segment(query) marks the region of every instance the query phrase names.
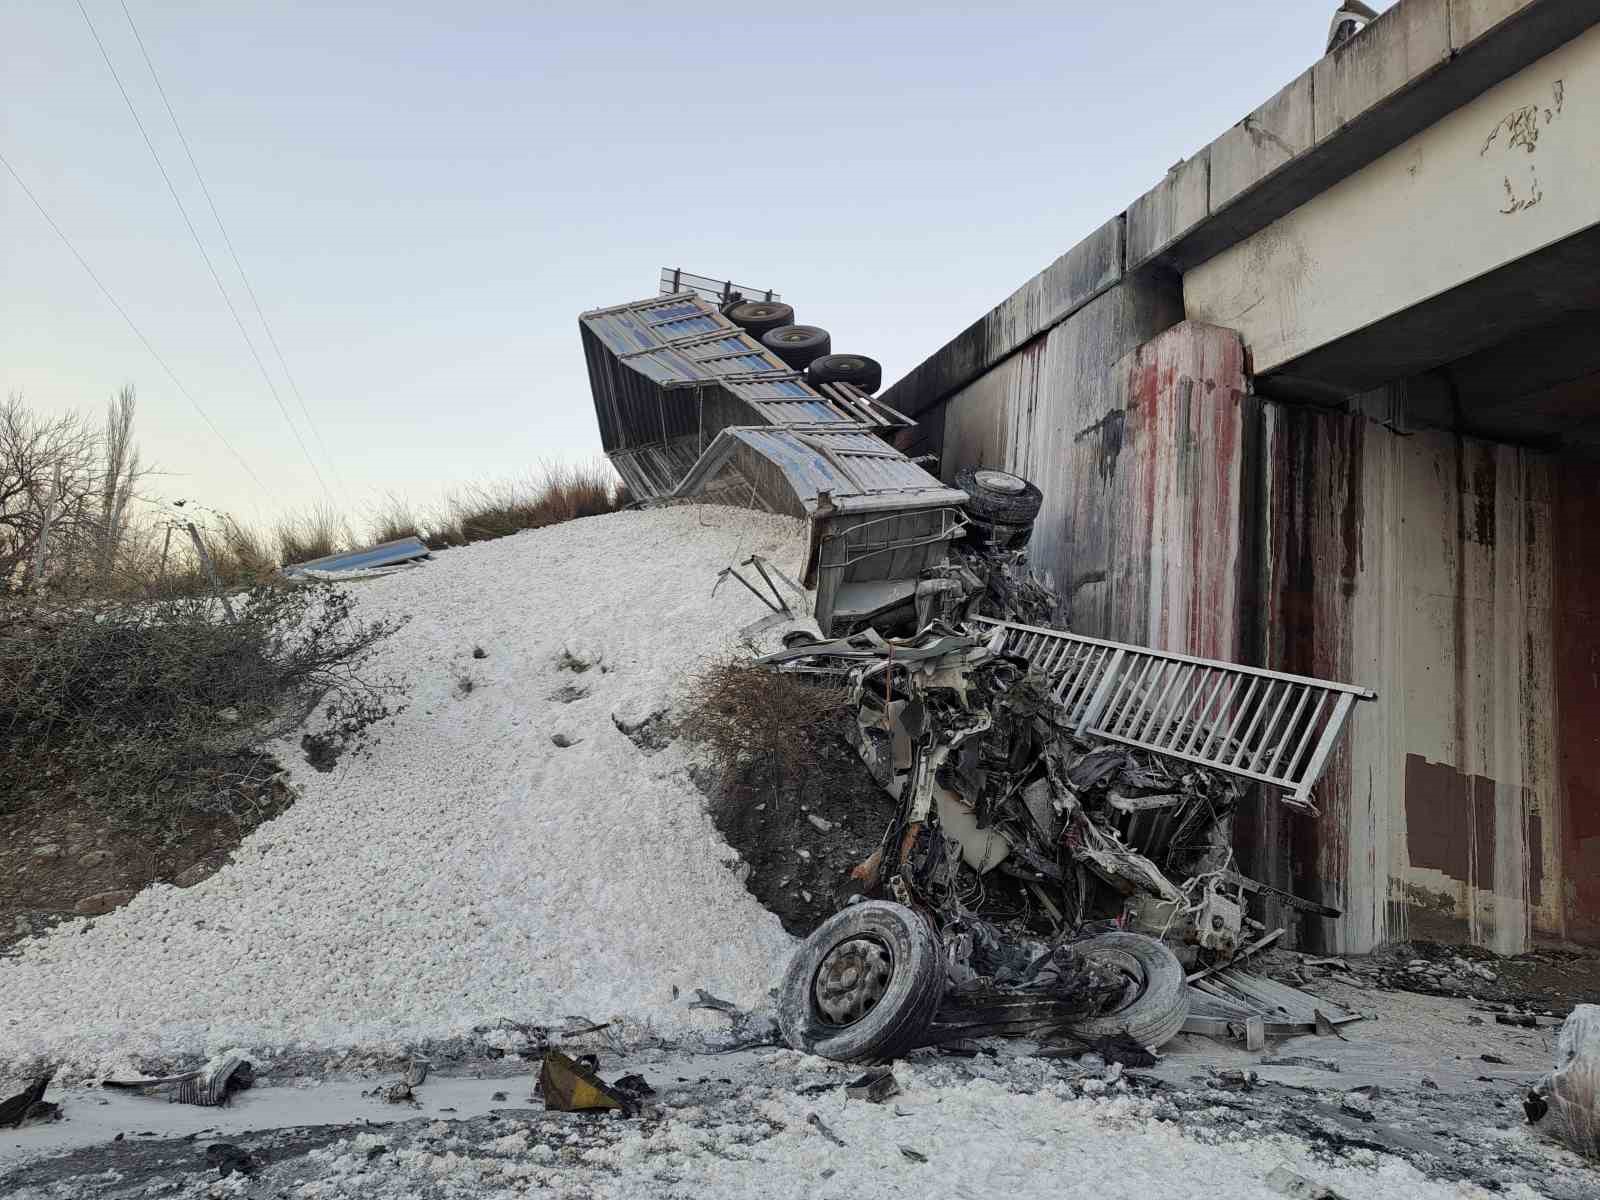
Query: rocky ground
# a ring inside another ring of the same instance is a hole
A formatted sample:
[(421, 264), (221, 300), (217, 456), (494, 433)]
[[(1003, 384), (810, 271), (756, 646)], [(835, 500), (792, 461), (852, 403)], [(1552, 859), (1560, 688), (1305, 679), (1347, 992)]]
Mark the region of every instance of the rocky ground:
[(140, 828), (128, 823), (113, 823), (86, 799), (69, 790), (41, 791), (16, 810), (0, 813), (0, 957), (23, 939), (43, 933), (63, 921), (102, 916), (122, 906), (153, 882), (191, 888), (219, 870), (239, 842), (259, 825), (289, 808), (294, 798), (286, 776), (275, 771), (275, 765), (253, 754), (226, 780), (230, 802), (211, 811), (185, 810), (159, 828)]
[[(879, 843), (890, 808), (843, 740), (823, 748), (799, 785), (763, 800), (759, 777), (723, 792), (671, 726), (697, 673), (726, 653), (758, 605), (732, 588), (706, 599), (717, 570), (756, 551), (780, 556), (797, 546), (793, 525), (761, 515), (683, 508), (595, 519), (489, 544), (372, 585), (362, 602), (413, 618), (385, 665), (411, 679), (411, 708), (384, 731), (384, 754), (324, 774), (283, 744), (294, 805), (253, 832), (197, 827), (177, 851), (120, 843), (68, 799), (0, 827), (0, 938), (33, 932), (0, 956), (0, 1099), (17, 1090), (40, 1061), (62, 1069), (46, 1098), (61, 1117), (0, 1131), (0, 1195), (22, 1197), (567, 1197), (1060, 1196), (1264, 1199), (1287, 1194), (1389, 1200), (1505, 1196), (1584, 1200), (1600, 1194), (1600, 1176), (1524, 1120), (1521, 1096), (1552, 1063), (1556, 1023), (1576, 1003), (1600, 999), (1600, 958), (1553, 948), (1511, 958), (1420, 941), (1362, 959), (1267, 952), (1253, 967), (1366, 1016), (1334, 1036), (1292, 1038), (1259, 1052), (1185, 1035), (1168, 1044), (1153, 1069), (1041, 1056), (1025, 1041), (988, 1042), (965, 1056), (921, 1050), (893, 1066), (901, 1092), (878, 1105), (845, 1096), (854, 1069), (774, 1047), (762, 1000), (801, 936), (836, 907), (850, 867)], [(604, 1079), (641, 1073), (655, 1091), (634, 1117), (545, 1112), (532, 1037), (499, 1016), (566, 1030), (582, 1013), (608, 1024), (595, 1034), (555, 1034), (564, 1047), (597, 1053)], [(260, 1077), (227, 1108), (199, 1108), (95, 1086), (123, 1058), (159, 1075), (243, 1045)], [(387, 1104), (380, 1093), (414, 1053), (435, 1067), (411, 1104)], [(747, 1006), (734, 1014), (696, 1005), (699, 986)]]
[[(605, 1031), (568, 1040), (572, 1050), (598, 1053), (602, 1078), (641, 1073), (653, 1090), (637, 1116), (547, 1112), (536, 1090), (537, 1062), (519, 1057), (520, 1036), (499, 1031), (427, 1048), (443, 1064), (405, 1105), (387, 1104), (379, 1094), (400, 1065), (376, 1055), (284, 1056), (266, 1065), (262, 1081), (224, 1110), (171, 1105), (159, 1098), (75, 1089), (51, 1094), (63, 1103), (63, 1120), (0, 1135), (0, 1192), (21, 1199), (166, 1197), (688, 1197), (977, 1195), (1275, 1197), (1298, 1175), (1349, 1199), (1507, 1196), (1586, 1200), (1596, 1194), (1600, 1175), (1526, 1122), (1519, 1097), (1548, 1061), (1551, 1033), (1475, 1021), (1472, 1001), (1367, 991), (1367, 1020), (1345, 1027), (1345, 1037), (1293, 1038), (1255, 1054), (1191, 1036), (1170, 1043), (1155, 1069), (1129, 1070), (1094, 1058), (1045, 1059), (1026, 1041), (992, 1041), (970, 1056), (919, 1050), (893, 1066), (900, 1092), (877, 1104), (845, 1096), (856, 1069), (770, 1047), (719, 1054), (654, 1044), (624, 1046)], [(1326, 990), (1336, 1002), (1354, 1004), (1353, 989), (1335, 984)]]

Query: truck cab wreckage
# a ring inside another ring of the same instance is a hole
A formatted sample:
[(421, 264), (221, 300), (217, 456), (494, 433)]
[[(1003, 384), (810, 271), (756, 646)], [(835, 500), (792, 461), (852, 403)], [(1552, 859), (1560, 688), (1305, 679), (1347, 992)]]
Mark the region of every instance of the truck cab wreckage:
[(1237, 1038), (1256, 1049), (1267, 1035), (1326, 1030), (1356, 1017), (1312, 996), (1241, 969), (1248, 956), (1282, 936), (1248, 914), (1253, 899), (1267, 895), (1312, 916), (1338, 913), (1246, 878), (1235, 867), (1231, 818), (1247, 788), (1264, 787), (1305, 813), (1354, 704), (1375, 696), (1362, 687), (1080, 636), (1063, 629), (1057, 598), (1027, 570), (1026, 546), (1041, 499), (1034, 485), (1002, 470), (963, 466), (950, 488), (883, 439), (911, 422), (872, 399), (880, 371), (831, 378), (825, 332), (792, 325), (793, 312), (770, 292), (751, 302), (734, 285), (664, 271), (663, 296), (582, 314), (580, 324), (605, 451), (635, 495), (648, 504), (695, 499), (761, 507), (806, 521), (805, 586), (815, 588), (818, 636), (796, 629), (756, 666), (849, 691), (857, 753), (897, 809), (876, 851), (852, 870), (850, 901), (810, 935), (792, 960), (780, 993), (779, 1025), (791, 1046), (841, 1060), (887, 1059), (916, 1047), (1004, 1033), (1097, 1048), (1135, 1060), (1182, 1031)]

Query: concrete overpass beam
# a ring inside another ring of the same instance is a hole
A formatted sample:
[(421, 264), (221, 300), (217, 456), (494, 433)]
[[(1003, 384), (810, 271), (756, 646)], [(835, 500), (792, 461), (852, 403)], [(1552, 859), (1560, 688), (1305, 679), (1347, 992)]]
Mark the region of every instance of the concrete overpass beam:
[[(1600, 120), (1600, 28), (1592, 28), (1243, 241), (1188, 271), (1183, 279), (1188, 316), (1239, 329), (1251, 352), (1254, 372), (1282, 394), (1352, 394), (1462, 356), (1557, 315), (1562, 305), (1584, 308), (1594, 297), (1586, 238), (1600, 226), (1600, 162), (1590, 133)], [(1385, 321), (1448, 298), (1454, 291), (1492, 277), (1496, 287), (1475, 301), (1475, 322), (1427, 321), (1428, 339), (1405, 338), (1388, 362), (1358, 337), (1382, 337)], [(1316, 69), (1343, 83), (1350, 99), (1327, 98), (1314, 75), (1319, 121), (1346, 120), (1360, 104), (1360, 83), (1381, 90), (1385, 72), (1340, 72), (1333, 55)], [(1413, 0), (1390, 11), (1433, 12), (1434, 5)], [(1570, 247), (1575, 269), (1563, 280), (1560, 256)], [(1356, 339), (1335, 355), (1341, 339)]]

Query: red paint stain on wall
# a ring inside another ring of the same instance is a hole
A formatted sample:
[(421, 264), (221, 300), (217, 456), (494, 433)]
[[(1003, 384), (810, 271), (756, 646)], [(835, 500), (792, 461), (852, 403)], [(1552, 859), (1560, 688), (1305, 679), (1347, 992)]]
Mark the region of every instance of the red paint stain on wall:
[[(1405, 802), (1408, 858), (1412, 867), (1437, 870), (1451, 878), (1483, 890), (1495, 890), (1496, 798), (1501, 786), (1495, 780), (1479, 775), (1465, 775), (1450, 764), (1429, 762), (1420, 755), (1408, 754), (1405, 765)], [(1529, 900), (1537, 905), (1543, 879), (1542, 820), (1532, 809), (1527, 789), (1521, 789), (1521, 810), (1528, 813), (1524, 843), (1528, 849)]]
[(1592, 462), (1564, 461), (1557, 466), (1552, 518), (1554, 567), (1552, 612), (1556, 696), (1558, 783), (1564, 820), (1561, 849), (1565, 877), (1572, 900), (1567, 916), (1569, 937), (1588, 942), (1600, 941), (1600, 467)]
[[(1293, 673), (1342, 680), (1351, 678), (1350, 649), (1351, 601), (1361, 569), (1365, 424), (1362, 418), (1279, 405), (1272, 410), (1272, 435), (1264, 448), (1267, 495), (1266, 614), (1262, 625), (1265, 665)], [(1371, 900), (1344, 896), (1349, 851), (1346, 832), (1351, 806), (1350, 738), (1338, 742), (1318, 790), (1322, 816), (1315, 818), (1286, 814), (1269, 799), (1255, 816), (1259, 842), (1250, 864), (1260, 877), (1342, 907)], [(1322, 930), (1307, 928), (1314, 944)]]

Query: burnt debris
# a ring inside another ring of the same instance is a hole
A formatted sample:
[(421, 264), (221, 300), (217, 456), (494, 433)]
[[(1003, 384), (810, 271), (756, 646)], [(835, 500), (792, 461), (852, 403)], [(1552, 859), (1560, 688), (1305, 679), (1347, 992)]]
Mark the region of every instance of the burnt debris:
[[(1058, 629), (1062, 605), (1027, 566), (1026, 545), (1040, 497), (1031, 484), (1002, 472), (979, 470), (958, 475), (972, 496), (969, 526), (944, 561), (922, 569), (909, 606), (883, 611), (842, 638), (789, 637), (759, 665), (849, 691), (855, 751), (895, 807), (876, 849), (850, 871), (849, 906), (822, 924), (792, 963), (781, 998), (780, 1023), (790, 1044), (827, 1056), (863, 1060), (926, 1045), (996, 1034), (1075, 1038), (1087, 1045), (1118, 1037), (1152, 1048), (1185, 1028), (1258, 1042), (1288, 1000), (1245, 977), (1236, 965), (1281, 934), (1248, 914), (1252, 900), (1269, 895), (1308, 915), (1339, 915), (1246, 878), (1235, 864), (1231, 822), (1246, 788), (1259, 781), (1278, 788), (1286, 802), (1311, 812), (1310, 791), (1354, 701), (1371, 697), (1364, 689), (1082, 638)], [(1189, 1024), (1192, 996), (1204, 996), (1205, 1015)]]

